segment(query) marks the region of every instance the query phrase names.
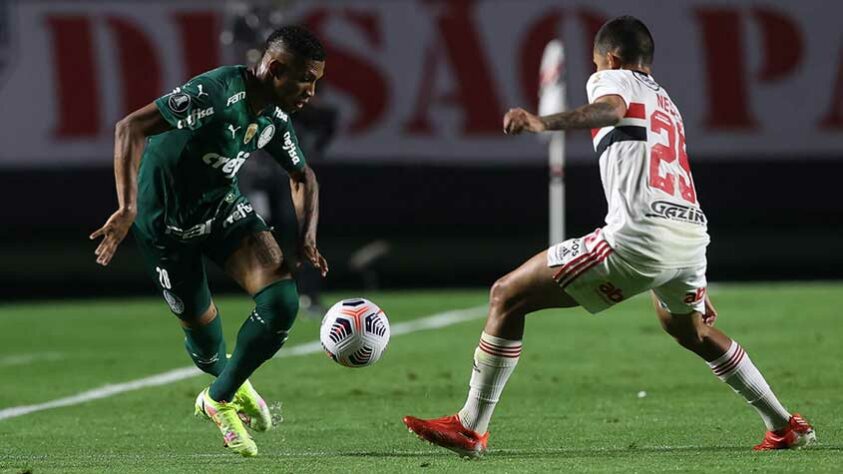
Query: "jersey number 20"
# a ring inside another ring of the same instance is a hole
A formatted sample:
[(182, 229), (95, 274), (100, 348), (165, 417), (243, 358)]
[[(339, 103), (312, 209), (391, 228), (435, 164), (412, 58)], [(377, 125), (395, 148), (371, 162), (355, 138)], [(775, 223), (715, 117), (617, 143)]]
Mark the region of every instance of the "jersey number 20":
[(667, 172), (661, 175), (661, 163), (671, 164), (678, 159), (685, 176), (678, 176), (678, 185), (681, 197), (686, 201), (692, 204), (696, 204), (696, 194), (691, 176), (691, 172), (685, 145), (685, 137), (681, 122), (676, 122), (667, 114), (661, 111), (655, 111), (650, 118), (650, 131), (659, 134), (666, 130), (669, 144), (665, 145), (660, 143), (653, 146), (651, 153), (649, 175), (649, 185), (675, 197), (677, 177), (673, 173)]

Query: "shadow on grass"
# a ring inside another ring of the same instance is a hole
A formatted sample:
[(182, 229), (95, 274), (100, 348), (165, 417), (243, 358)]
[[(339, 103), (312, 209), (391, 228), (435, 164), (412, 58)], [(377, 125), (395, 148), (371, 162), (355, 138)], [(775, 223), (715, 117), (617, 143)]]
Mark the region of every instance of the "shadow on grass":
[[(604, 448), (558, 448), (536, 449), (495, 449), (485, 455), (483, 459), (514, 458), (539, 458), (544, 457), (567, 458), (592, 457), (596, 455), (616, 457), (627, 456), (631, 454), (688, 453), (717, 453), (732, 454), (739, 453), (763, 455), (768, 453), (756, 453), (746, 446), (644, 446), (640, 447), (632, 446), (628, 447)], [(451, 457), (455, 455), (443, 449), (427, 451), (379, 451), (317, 452), (280, 453), (270, 455), (284, 458), (313, 457), (329, 456), (334, 457), (367, 458), (407, 458), (431, 456), (442, 457)], [(820, 451), (825, 452), (843, 452), (843, 446), (833, 446), (828, 445), (808, 448), (799, 452), (807, 452)]]
[[(780, 454), (784, 455), (801, 453), (820, 452), (827, 454), (839, 452), (843, 453), (843, 445), (820, 445), (797, 451), (784, 451), (772, 453), (757, 453), (744, 446), (645, 446), (582, 448), (508, 449), (496, 449), (486, 454), (483, 459), (489, 460), (553, 458), (558, 459), (594, 458), (596, 456), (603, 458), (620, 458), (632, 455), (647, 454), (651, 455), (666, 454), (707, 453), (738, 454), (755, 455), (760, 457)], [(90, 466), (99, 462), (103, 462), (137, 460), (174, 460), (192, 458), (214, 459), (218, 461), (249, 462), (251, 461), (222, 451), (218, 453), (207, 453), (187, 455), (174, 453), (138, 454), (121, 453), (76, 455), (24, 455), (14, 454), (0, 456), (0, 461), (24, 464), (34, 462), (61, 463), (81, 461), (78, 466)], [(454, 458), (454, 454), (443, 449), (431, 450), (413, 451), (310, 451), (262, 453), (259, 459), (356, 458), (384, 459), (437, 458)]]

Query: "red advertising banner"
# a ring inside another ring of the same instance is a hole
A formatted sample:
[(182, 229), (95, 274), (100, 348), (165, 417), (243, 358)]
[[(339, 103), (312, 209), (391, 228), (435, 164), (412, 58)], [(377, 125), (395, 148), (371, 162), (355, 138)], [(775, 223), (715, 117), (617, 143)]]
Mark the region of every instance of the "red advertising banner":
[[(678, 2), (605, 0), (579, 1), (363, 0), (284, 2), (289, 20), (309, 25), (326, 42), (329, 58), (318, 96), (340, 109), (341, 131), (327, 153), (330, 160), (373, 162), (541, 163), (547, 158), (544, 146), (532, 137), (507, 137), (501, 133), (501, 116), (511, 106), (536, 109), (539, 65), (545, 44), (558, 37), (566, 44), (569, 105), (585, 103), (585, 82), (593, 70), (590, 47), (594, 33), (605, 20), (620, 14), (635, 14), (649, 25), (656, 42), (655, 77), (669, 92), (684, 115), (691, 159), (836, 158), (843, 149), (843, 32), (839, 27), (843, 3), (812, 0), (798, 2), (769, 0), (714, 2), (700, 0)], [(111, 161), (113, 125), (122, 116), (174, 88), (193, 75), (224, 63), (236, 62), (219, 42), (225, 19), (225, 2), (178, 1), (82, 1), (4, 2), (0, 7), (0, 100), (4, 112), (0, 132), (0, 166), (54, 166), (68, 163), (102, 165)], [(569, 161), (593, 158), (586, 132), (568, 136)]]

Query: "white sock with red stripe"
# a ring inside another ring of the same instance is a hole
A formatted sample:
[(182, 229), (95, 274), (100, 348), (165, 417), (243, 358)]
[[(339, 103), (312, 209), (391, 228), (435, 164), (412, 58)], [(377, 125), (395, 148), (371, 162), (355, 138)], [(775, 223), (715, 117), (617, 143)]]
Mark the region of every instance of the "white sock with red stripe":
[(790, 414), (777, 399), (762, 375), (752, 362), (741, 346), (733, 340), (731, 346), (724, 355), (708, 364), (716, 376), (726, 383), (756, 409), (763, 420), (768, 430), (777, 430), (788, 425)]
[(474, 355), (474, 363), (470, 383), (470, 390), (465, 405), (458, 415), (464, 426), (482, 435), (486, 433), (492, 414), (507, 381), (517, 365), (521, 351), (522, 344), (520, 340), (509, 340), (491, 336), (483, 332)]

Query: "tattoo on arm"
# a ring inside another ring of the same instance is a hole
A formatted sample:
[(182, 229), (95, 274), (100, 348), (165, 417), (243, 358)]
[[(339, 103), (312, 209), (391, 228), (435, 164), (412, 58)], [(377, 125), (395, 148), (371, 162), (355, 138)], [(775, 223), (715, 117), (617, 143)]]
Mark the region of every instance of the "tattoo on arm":
[(271, 267), (278, 266), (282, 260), (282, 253), (277, 243), (272, 235), (268, 232), (260, 232), (255, 237), (255, 255), (262, 266)]
[(605, 102), (595, 102), (570, 111), (560, 113), (541, 117), (548, 130), (583, 129), (596, 128), (600, 128), (613, 125), (617, 123), (619, 119), (616, 107), (609, 103)]

